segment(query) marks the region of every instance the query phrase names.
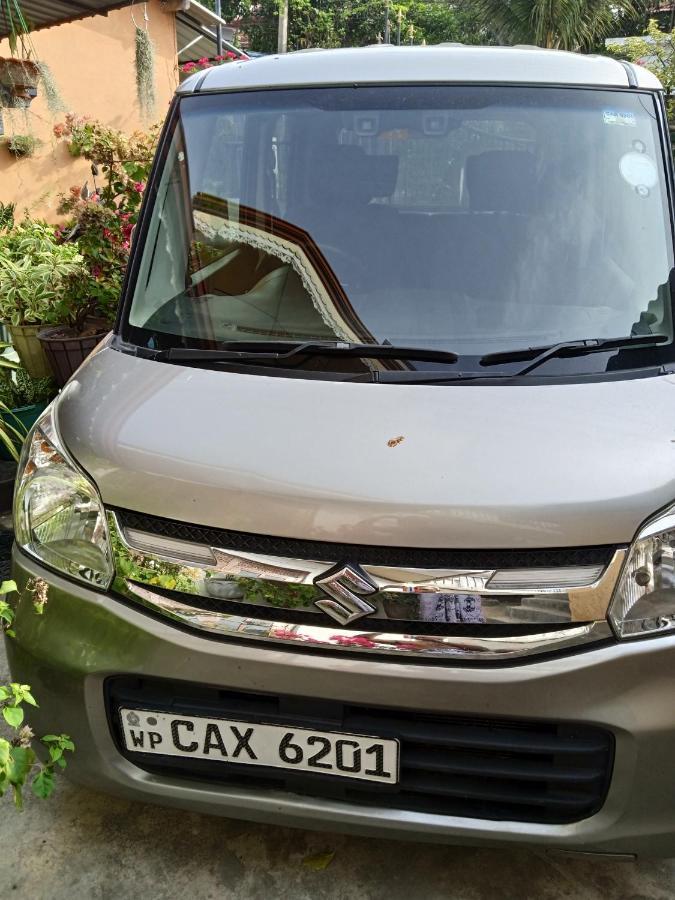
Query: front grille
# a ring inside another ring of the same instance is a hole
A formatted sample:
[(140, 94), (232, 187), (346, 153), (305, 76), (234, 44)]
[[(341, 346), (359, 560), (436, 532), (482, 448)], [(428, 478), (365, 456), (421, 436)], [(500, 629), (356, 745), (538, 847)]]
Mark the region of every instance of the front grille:
[[(164, 776), (199, 779), (259, 790), (279, 790), (382, 807), (480, 819), (556, 824), (575, 822), (593, 815), (601, 808), (608, 789), (613, 759), (613, 736), (607, 731), (594, 726), (513, 719), (459, 717), (288, 696), (226, 691), (187, 683), (119, 676), (106, 681), (106, 700), (111, 729), (120, 752), (144, 770)], [(399, 739), (400, 743), (400, 783), (395, 786), (377, 786), (312, 774), (285, 773), (278, 770), (128, 752), (124, 749), (117, 711), (122, 706), (164, 712), (241, 720)]]
[(607, 545), (565, 548), (523, 549), (466, 549), (462, 550), (349, 544), (271, 536), (215, 528), (176, 521), (127, 510), (114, 509), (120, 523), (125, 528), (131, 528), (157, 535), (235, 551), (305, 560), (325, 560), (333, 562), (344, 559), (355, 560), (361, 565), (414, 567), (433, 569), (469, 569), (540, 568), (572, 566), (608, 565), (617, 547)]

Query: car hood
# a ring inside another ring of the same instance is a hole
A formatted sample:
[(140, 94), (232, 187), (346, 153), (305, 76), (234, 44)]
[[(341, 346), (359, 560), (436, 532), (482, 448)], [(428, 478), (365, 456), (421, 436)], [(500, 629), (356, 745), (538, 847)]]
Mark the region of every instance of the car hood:
[(675, 401), (675, 376), (544, 385), (379, 385), (251, 375), (186, 367), (136, 358), (108, 347), (92, 355), (63, 391), (57, 406), (57, 424), (68, 449), (95, 481), (106, 504), (187, 522), (262, 534), (353, 543), (416, 547), (475, 548), (559, 547), (629, 542), (643, 520), (674, 499), (675, 422), (667, 412)]

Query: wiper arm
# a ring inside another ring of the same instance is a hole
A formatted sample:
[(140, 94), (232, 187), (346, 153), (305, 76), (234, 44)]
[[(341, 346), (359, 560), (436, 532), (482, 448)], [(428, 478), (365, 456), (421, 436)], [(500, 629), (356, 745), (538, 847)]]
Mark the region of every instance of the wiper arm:
[(517, 350), (497, 352), (485, 355), (479, 360), (480, 365), (487, 366), (530, 360), (526, 366), (514, 373), (509, 373), (515, 376), (526, 374), (540, 366), (549, 359), (586, 354), (630, 347), (645, 347), (656, 346), (667, 342), (671, 339), (665, 334), (646, 334), (642, 335), (629, 335), (615, 338), (582, 340), (561, 342), (547, 347), (530, 347)]
[(177, 347), (155, 352), (152, 358), (175, 362), (201, 361), (206, 362), (231, 362), (262, 361), (283, 362), (298, 356), (313, 356), (332, 355), (346, 357), (381, 359), (399, 359), (448, 363), (456, 363), (459, 355), (450, 351), (421, 348), (395, 346), (390, 344), (334, 342), (309, 342), (299, 343), (253, 342), (235, 341), (225, 343), (216, 349), (185, 348)]

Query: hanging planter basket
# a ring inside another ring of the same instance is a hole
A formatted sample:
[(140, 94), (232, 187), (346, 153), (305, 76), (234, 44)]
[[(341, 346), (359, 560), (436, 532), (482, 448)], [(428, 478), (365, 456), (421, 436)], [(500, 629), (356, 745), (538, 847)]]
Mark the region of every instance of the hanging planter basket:
[(9, 108), (25, 108), (29, 106), (32, 100), (37, 94), (37, 88), (40, 77), (40, 68), (36, 63), (30, 60), (17, 58), (0, 58), (0, 105)]

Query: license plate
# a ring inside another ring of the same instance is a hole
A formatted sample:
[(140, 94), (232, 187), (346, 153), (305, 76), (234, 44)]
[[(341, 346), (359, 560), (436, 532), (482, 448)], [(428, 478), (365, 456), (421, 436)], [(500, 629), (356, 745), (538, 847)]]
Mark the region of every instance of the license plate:
[(175, 756), (253, 766), (278, 768), (390, 784), (398, 783), (399, 741), (369, 736), (311, 730), (289, 726), (265, 724), (126, 708), (120, 710), (126, 749), (133, 752)]

